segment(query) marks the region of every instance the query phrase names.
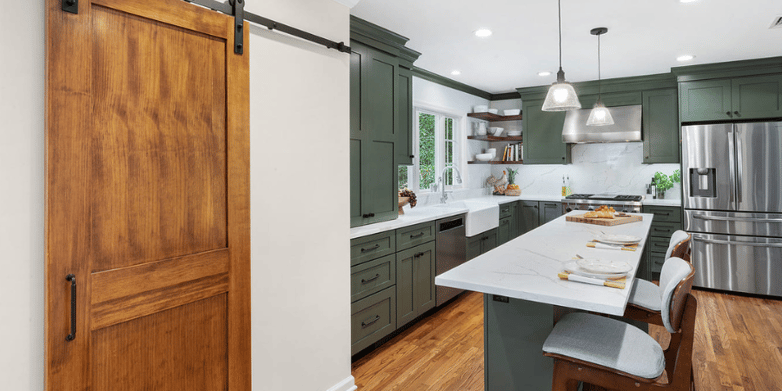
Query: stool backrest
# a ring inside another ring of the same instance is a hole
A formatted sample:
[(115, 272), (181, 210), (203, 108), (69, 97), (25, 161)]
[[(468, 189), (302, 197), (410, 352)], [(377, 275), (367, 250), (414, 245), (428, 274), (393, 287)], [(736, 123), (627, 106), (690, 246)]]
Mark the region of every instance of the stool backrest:
[(663, 290), (662, 292), (661, 315), (663, 323), (667, 330), (671, 333), (676, 333), (679, 329), (686, 299), (691, 289), (694, 276), (694, 269), (692, 264), (680, 258), (673, 257), (666, 260), (662, 268), (660, 278), (660, 286)]
[(685, 259), (684, 255), (688, 253), (690, 241), (690, 235), (686, 232), (682, 230), (676, 230), (672, 235), (665, 256), (666, 260), (671, 257), (677, 257)]

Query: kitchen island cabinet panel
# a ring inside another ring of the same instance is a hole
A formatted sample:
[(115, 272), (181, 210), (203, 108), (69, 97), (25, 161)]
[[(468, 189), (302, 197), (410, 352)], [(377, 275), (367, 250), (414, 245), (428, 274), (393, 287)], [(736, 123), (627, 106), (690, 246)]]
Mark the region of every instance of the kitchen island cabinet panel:
[(643, 163), (679, 163), (680, 146), (677, 93), (676, 89), (662, 89), (662, 90), (643, 91)]
[(571, 162), (571, 145), (562, 142), (562, 131), (565, 119), (565, 112), (545, 112), (541, 111), (543, 100), (523, 101), (523, 135), (524, 139), (523, 148), (524, 164), (567, 164)]
[(396, 286), (397, 292), (397, 328), (401, 327), (435, 306), (435, 287), (434, 283), (435, 273), (435, 242), (430, 242), (397, 253), (396, 258), (397, 282)]

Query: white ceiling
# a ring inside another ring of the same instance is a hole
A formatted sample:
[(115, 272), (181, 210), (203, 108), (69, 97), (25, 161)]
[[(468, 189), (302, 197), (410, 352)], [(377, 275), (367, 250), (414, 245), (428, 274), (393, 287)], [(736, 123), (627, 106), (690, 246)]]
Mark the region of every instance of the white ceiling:
[[(782, 28), (769, 29), (774, 19), (782, 15), (782, 0), (700, 0), (690, 3), (681, 3), (677, 0), (562, 0), (563, 50), (563, 67), (568, 81), (575, 82), (597, 79), (597, 39), (588, 32), (595, 27), (607, 27), (610, 31), (601, 37), (603, 79), (670, 72), (670, 67), (777, 56), (782, 56)], [(350, 13), (411, 39), (406, 46), (422, 53), (415, 65), (419, 67), (492, 93), (510, 92), (517, 88), (553, 83), (558, 66), (557, 27), (557, 0), (360, 0)], [(487, 38), (478, 38), (472, 33), (479, 28), (489, 28), (494, 34)], [(677, 56), (691, 53), (697, 58), (685, 63), (675, 61)], [(541, 77), (536, 74), (543, 70), (552, 71), (552, 76)], [(461, 70), (461, 75), (451, 76), (453, 70)]]

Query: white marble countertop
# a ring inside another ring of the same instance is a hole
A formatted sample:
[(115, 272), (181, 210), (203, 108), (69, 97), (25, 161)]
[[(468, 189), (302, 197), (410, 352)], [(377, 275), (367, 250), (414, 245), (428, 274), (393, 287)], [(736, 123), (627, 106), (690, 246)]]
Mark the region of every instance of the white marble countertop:
[[(445, 286), (561, 306), (621, 316), (624, 311), (652, 221), (653, 214), (639, 214), (644, 217), (642, 222), (619, 225), (611, 227), (565, 221), (565, 216), (560, 217), (517, 238), (436, 277), (435, 285)], [(594, 257), (607, 260), (624, 261), (633, 266), (625, 290), (558, 279), (557, 275), (576, 254), (589, 258)], [(633, 235), (643, 238), (636, 252), (588, 248), (586, 243), (600, 235), (601, 231), (606, 233)], [(583, 212), (574, 210), (570, 214)]]
[[(352, 239), (416, 224), (453, 216), (468, 212), (467, 208), (451, 207), (447, 205), (464, 201), (459, 199), (447, 202), (444, 206), (440, 204), (432, 205), (420, 206), (413, 208), (404, 207), (405, 213), (394, 220), (351, 228), (350, 233), (350, 238)], [(489, 196), (470, 198), (470, 200), (501, 204), (524, 200), (553, 201), (560, 201), (561, 197), (530, 195), (522, 195), (520, 196)]]
[(682, 199), (658, 199), (648, 198), (643, 200), (643, 205), (652, 205), (667, 206), (682, 207)]

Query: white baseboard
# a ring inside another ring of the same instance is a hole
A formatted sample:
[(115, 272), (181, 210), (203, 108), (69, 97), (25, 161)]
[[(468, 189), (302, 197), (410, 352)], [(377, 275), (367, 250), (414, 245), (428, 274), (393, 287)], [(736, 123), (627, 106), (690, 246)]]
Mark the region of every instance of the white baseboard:
[(354, 376), (350, 376), (333, 386), (326, 391), (356, 391), (357, 387), (354, 383)]

